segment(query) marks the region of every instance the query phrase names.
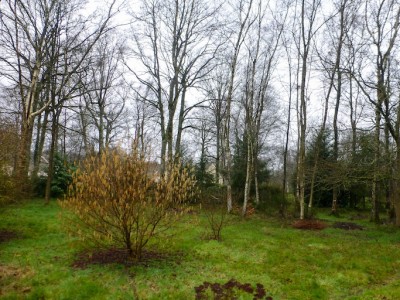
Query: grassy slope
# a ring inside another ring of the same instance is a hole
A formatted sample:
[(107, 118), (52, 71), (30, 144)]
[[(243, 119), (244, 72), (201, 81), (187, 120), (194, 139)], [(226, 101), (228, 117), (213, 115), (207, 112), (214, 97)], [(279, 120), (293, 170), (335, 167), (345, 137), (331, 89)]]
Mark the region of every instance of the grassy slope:
[(129, 269), (119, 265), (103, 266), (93, 266), (84, 270), (75, 270), (70, 266), (80, 246), (69, 239), (61, 230), (58, 217), (59, 209), (55, 202), (45, 207), (39, 199), (23, 205), (13, 206), (0, 213), (0, 229), (14, 229), (23, 234), (21, 238), (0, 244), (0, 299), (135, 299), (136, 294), (141, 299), (194, 299), (194, 286), (200, 285), (203, 281), (224, 282), (234, 278), (242, 282), (262, 283), (275, 299), (400, 299), (400, 231), (387, 228), (377, 228), (366, 222), (360, 224), (367, 226), (367, 230), (350, 232), (331, 228), (320, 231), (301, 231), (283, 225), (277, 221), (259, 216), (254, 217), (250, 220), (233, 219), (223, 233), (223, 242), (201, 239), (207, 225), (201, 216), (190, 216), (176, 228), (174, 238), (159, 242), (158, 247), (164, 247), (170, 250), (183, 251), (182, 263), (159, 263), (146, 267), (133, 267)]

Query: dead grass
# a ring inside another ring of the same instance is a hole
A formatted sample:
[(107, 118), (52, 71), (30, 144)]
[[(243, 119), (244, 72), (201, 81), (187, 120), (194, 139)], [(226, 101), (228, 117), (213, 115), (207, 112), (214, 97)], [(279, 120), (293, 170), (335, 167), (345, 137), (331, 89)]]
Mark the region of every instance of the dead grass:
[(26, 294), (31, 291), (31, 287), (21, 285), (21, 280), (22, 280), (28, 277), (32, 277), (35, 273), (31, 270), (26, 268), (19, 268), (14, 266), (6, 265), (0, 265), (0, 296), (5, 295), (11, 292), (14, 292)]

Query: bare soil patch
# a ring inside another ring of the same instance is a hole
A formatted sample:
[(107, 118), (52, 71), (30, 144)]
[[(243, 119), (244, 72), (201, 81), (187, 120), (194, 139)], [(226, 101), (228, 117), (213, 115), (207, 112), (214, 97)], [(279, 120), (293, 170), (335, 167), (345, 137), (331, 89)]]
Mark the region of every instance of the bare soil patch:
[(292, 226), (297, 229), (308, 230), (322, 230), (326, 228), (327, 226), (328, 225), (324, 222), (320, 220), (314, 219), (305, 219), (303, 220), (298, 220), (293, 223)]
[(331, 226), (334, 228), (336, 228), (346, 230), (363, 230), (364, 228), (362, 226), (355, 223), (349, 222), (336, 222)]
[(19, 234), (17, 232), (6, 230), (1, 230), (0, 228), (0, 243), (6, 242), (19, 237)]
[(83, 252), (78, 255), (72, 266), (79, 269), (84, 269), (93, 264), (103, 265), (112, 264), (121, 264), (127, 266), (127, 267), (135, 265), (145, 266), (146, 267), (151, 265), (151, 264), (163, 262), (169, 262), (177, 264), (180, 264), (182, 256), (182, 253), (164, 253), (153, 251), (143, 251), (140, 261), (135, 260), (135, 258), (130, 256), (126, 249), (111, 248), (109, 249), (105, 249), (94, 251), (95, 252), (87, 251)]
[(211, 299), (210, 294), (213, 294), (213, 299), (239, 299), (238, 295), (247, 294), (253, 295), (250, 297), (256, 300), (259, 299), (271, 300), (274, 299), (270, 296), (268, 296), (262, 284), (258, 283), (254, 286), (249, 283), (243, 284), (234, 279), (230, 279), (226, 284), (205, 282), (201, 285), (195, 288), (196, 297), (194, 298), (197, 300), (204, 300)]

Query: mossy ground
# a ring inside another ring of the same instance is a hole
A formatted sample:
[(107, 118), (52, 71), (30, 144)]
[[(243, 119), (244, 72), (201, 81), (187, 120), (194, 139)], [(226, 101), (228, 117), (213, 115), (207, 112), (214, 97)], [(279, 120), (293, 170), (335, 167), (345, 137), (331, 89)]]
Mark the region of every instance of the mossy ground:
[[(154, 249), (179, 254), (180, 260), (173, 259), (142, 265), (125, 266), (117, 264), (105, 265), (92, 265), (85, 269), (78, 269), (71, 266), (82, 249), (81, 244), (67, 236), (58, 217), (60, 209), (56, 201), (44, 206), (42, 199), (36, 199), (17, 205), (12, 205), (0, 212), (0, 230), (18, 232), (17, 237), (0, 243), (0, 299), (194, 299), (194, 288), (205, 281), (225, 283), (232, 278), (244, 283), (261, 283), (274, 299), (400, 299), (400, 230), (387, 226), (376, 226), (365, 220), (353, 221), (363, 226), (364, 230), (348, 231), (329, 227), (320, 231), (294, 229), (290, 223), (284, 223), (279, 220), (261, 215), (255, 215), (245, 220), (233, 216), (222, 233), (223, 240), (219, 242), (204, 238), (207, 227), (206, 218), (201, 214), (188, 214), (172, 231), (172, 236), (157, 241), (150, 246)], [(319, 213), (329, 224), (338, 221), (349, 221), (346, 215), (340, 219)]]

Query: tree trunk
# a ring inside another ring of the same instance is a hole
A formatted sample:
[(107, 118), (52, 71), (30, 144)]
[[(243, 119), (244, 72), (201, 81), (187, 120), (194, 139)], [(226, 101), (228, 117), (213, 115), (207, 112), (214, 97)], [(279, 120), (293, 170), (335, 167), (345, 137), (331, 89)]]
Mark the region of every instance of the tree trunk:
[(177, 159), (181, 157), (182, 153), (181, 144), (183, 129), (183, 124), (185, 117), (185, 110), (186, 88), (184, 85), (181, 96), (181, 100), (179, 114), (177, 132), (177, 134), (175, 146), (175, 159)]
[(32, 178), (37, 178), (39, 173), (41, 158), (43, 151), (46, 133), (47, 128), (49, 111), (47, 110), (46, 110), (42, 121), (38, 123), (36, 142), (34, 154), (34, 164), (32, 174)]
[[(225, 137), (225, 174), (226, 172), (225, 178), (225, 182), (227, 189), (227, 210), (229, 214), (231, 212), (233, 207), (232, 202), (232, 195), (231, 176), (232, 160), (230, 151), (230, 147), (229, 134)], [(230, 131), (229, 130), (229, 124), (226, 130)]]
[(246, 176), (243, 206), (242, 210), (242, 214), (243, 218), (246, 214), (247, 206), (250, 196), (250, 192), (252, 179), (252, 161), (253, 151), (251, 145), (251, 138), (249, 133), (247, 133), (247, 157)]
[(306, 123), (307, 112), (306, 107), (307, 105), (305, 95), (306, 84), (307, 62), (307, 56), (305, 53), (303, 56), (302, 74), (301, 77), (300, 112), (300, 133), (299, 142), (298, 167), (298, 185), (299, 193), (300, 215), (300, 219), (304, 219), (305, 215), (304, 204), (305, 206), (305, 155), (306, 133), (306, 129), (307, 121)]
[(380, 133), (381, 113), (377, 108), (375, 111), (375, 126), (374, 148), (375, 146), (374, 153), (374, 171), (372, 183), (371, 200), (372, 205), (371, 212), (371, 221), (378, 223), (379, 221), (379, 209), (378, 186), (378, 173), (380, 154)]
[[(393, 184), (393, 195), (394, 193), (393, 200), (393, 204), (395, 215), (395, 223), (397, 227), (400, 227), (400, 176), (400, 136), (398, 136), (397, 143), (396, 159), (395, 168), (395, 173), (397, 178), (394, 179)], [(400, 114), (399, 117), (400, 119)]]
[(50, 203), (51, 193), (51, 185), (53, 180), (54, 174), (54, 158), (55, 154), (57, 151), (57, 143), (58, 133), (59, 123), (58, 125), (59, 118), (61, 111), (60, 107), (59, 109), (56, 109), (53, 113), (51, 131), (51, 143), (49, 152), (48, 163), (48, 171), (46, 184), (45, 197), (45, 204), (49, 204)]
[(29, 170), (31, 149), (33, 130), (33, 118), (29, 118), (22, 121), (21, 135), (20, 140), (17, 158), (16, 165), (16, 170), (15, 174), (16, 186), (21, 188), (16, 193), (17, 198), (21, 198), (26, 196), (29, 191), (30, 187), (29, 180)]

